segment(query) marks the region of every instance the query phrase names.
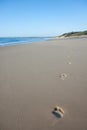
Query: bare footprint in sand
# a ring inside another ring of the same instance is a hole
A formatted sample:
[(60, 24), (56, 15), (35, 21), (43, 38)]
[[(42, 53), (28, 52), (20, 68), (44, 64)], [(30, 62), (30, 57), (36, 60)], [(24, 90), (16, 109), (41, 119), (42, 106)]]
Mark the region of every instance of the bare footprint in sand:
[(71, 62), (67, 62), (67, 64), (71, 65), (72, 63)]
[(67, 58), (68, 62), (67, 60), (67, 64), (71, 65), (73, 63), (69, 62), (71, 61), (71, 58), (68, 54)]
[(59, 75), (60, 79), (65, 80), (67, 78), (67, 74), (65, 73), (63, 73)]
[(54, 109), (52, 113), (58, 118), (62, 118), (64, 115), (64, 111), (61, 107), (57, 106), (55, 107), (54, 108)]

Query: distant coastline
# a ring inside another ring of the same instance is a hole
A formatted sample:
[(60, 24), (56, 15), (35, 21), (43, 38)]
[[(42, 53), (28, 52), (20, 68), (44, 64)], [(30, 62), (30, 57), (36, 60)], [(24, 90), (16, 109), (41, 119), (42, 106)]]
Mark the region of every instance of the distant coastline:
[(0, 37), (0, 47), (9, 46), (14, 45), (25, 44), (29, 44), (33, 43), (46, 41), (58, 39), (65, 39), (70, 38), (68, 39), (75, 38), (87, 38), (87, 29), (86, 31), (72, 32), (65, 33), (61, 35), (57, 36), (42, 37)]
[(82, 37), (87, 36), (87, 30), (84, 31), (75, 32), (71, 32), (65, 33), (63, 34), (56, 37), (58, 38), (67, 38), (78, 37)]

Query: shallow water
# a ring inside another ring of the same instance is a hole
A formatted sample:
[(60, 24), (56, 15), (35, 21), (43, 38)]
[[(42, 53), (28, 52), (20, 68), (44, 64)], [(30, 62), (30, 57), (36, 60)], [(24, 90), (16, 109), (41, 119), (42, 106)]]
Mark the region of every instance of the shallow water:
[(17, 44), (15, 45), (20, 44), (28, 43), (37, 42), (44, 41), (50, 39), (47, 37), (1, 37), (0, 40), (0, 46), (5, 46), (14, 45)]

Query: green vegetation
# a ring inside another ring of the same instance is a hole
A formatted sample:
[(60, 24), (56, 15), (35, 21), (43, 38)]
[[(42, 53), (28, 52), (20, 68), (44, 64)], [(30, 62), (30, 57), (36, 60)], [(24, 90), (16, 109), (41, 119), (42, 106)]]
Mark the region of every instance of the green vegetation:
[(74, 32), (65, 33), (59, 36), (60, 37), (65, 37), (78, 36), (87, 35), (87, 29), (86, 31)]

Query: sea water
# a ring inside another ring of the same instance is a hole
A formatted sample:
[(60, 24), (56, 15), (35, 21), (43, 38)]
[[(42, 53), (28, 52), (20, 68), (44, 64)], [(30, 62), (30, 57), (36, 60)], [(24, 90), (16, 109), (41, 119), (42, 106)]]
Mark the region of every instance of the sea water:
[(27, 44), (34, 43), (42, 41), (45, 41), (51, 38), (47, 37), (0, 37), (0, 46), (7, 46), (21, 44)]

